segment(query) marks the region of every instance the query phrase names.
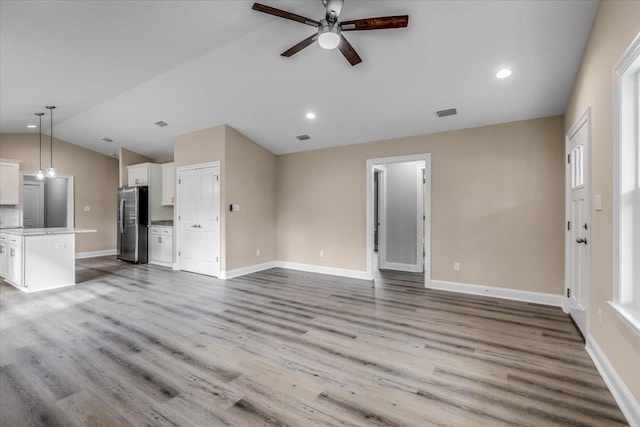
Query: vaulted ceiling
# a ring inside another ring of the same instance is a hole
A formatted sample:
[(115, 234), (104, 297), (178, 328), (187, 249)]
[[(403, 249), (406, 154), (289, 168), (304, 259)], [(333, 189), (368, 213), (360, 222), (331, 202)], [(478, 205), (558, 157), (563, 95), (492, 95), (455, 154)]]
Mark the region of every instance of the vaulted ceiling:
[[(345, 0), (341, 20), (403, 14), (410, 15), (408, 28), (344, 33), (364, 61), (353, 68), (337, 50), (327, 51), (315, 44), (288, 59), (279, 54), (313, 33), (312, 27), (252, 11), (252, 1), (4, 1), (0, 2), (0, 132), (5, 133), (38, 132), (26, 126), (37, 122), (34, 112), (45, 111), (44, 105), (54, 105), (54, 136), (105, 154), (116, 153), (121, 146), (154, 158), (171, 156), (174, 136), (225, 123), (277, 154), (550, 116), (564, 113), (598, 6), (598, 1), (371, 1)], [(265, 4), (319, 20), (325, 13), (320, 0), (260, 0)], [(436, 118), (435, 110), (458, 108), (457, 116)], [(506, 66), (514, 73), (507, 79), (497, 79), (495, 73)], [(294, 137), (306, 133), (312, 138), (302, 143)], [(309, 110), (317, 115), (313, 121), (304, 116)], [(160, 128), (153, 123), (162, 120), (170, 125)], [(101, 140), (103, 136), (115, 140), (109, 144)]]

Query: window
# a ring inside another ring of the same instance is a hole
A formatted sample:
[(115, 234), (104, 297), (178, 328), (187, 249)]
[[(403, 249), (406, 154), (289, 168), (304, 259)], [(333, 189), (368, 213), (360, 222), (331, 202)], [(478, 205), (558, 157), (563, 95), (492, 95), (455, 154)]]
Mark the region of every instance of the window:
[(614, 183), (614, 292), (612, 304), (621, 319), (640, 337), (640, 33), (626, 52), (615, 70), (617, 81), (614, 97)]

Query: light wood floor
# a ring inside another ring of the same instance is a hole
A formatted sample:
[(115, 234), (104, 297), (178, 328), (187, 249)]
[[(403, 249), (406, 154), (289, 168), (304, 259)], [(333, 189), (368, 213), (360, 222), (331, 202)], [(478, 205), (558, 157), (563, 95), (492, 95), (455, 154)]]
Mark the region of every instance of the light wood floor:
[(586, 425), (590, 426), (627, 425), (623, 416), (589, 358), (571, 320), (558, 308), (422, 289), (420, 275), (382, 272), (374, 287), (368, 282), (276, 269), (227, 281), (151, 266), (135, 266), (115, 262), (111, 257), (78, 262), (78, 287), (25, 295), (6, 284), (0, 285), (0, 426), (58, 425), (105, 426), (331, 425), (350, 426), (388, 425), (417, 426)]

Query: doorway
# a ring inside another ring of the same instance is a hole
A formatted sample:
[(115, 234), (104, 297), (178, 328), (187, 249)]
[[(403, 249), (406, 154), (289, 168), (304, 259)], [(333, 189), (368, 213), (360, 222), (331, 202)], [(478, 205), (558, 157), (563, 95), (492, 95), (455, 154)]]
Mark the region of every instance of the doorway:
[(565, 309), (571, 316), (585, 339), (588, 332), (588, 315), (590, 303), (590, 275), (591, 215), (590, 210), (591, 188), (591, 153), (590, 110), (587, 110), (573, 126), (566, 135), (566, 153), (567, 157), (566, 170), (566, 222), (565, 258), (566, 304)]
[(211, 163), (177, 168), (178, 183), (177, 188), (178, 220), (177, 235), (178, 269), (213, 276), (219, 276), (220, 272), (221, 257), (220, 244), (221, 237), (220, 230), (220, 197), (220, 162)]
[(430, 247), (431, 243), (431, 159), (430, 154), (413, 155), (366, 160), (366, 264), (367, 278), (373, 281), (376, 268), (413, 272), (424, 272), (424, 287), (430, 287), (431, 277)]
[(35, 173), (26, 172), (21, 174), (21, 182), (20, 225), (26, 228), (41, 228), (74, 227), (74, 181), (73, 176), (66, 176), (48, 177), (43, 180), (36, 180)]
[(26, 228), (43, 228), (44, 226), (45, 209), (44, 186), (44, 182), (42, 181), (30, 180), (31, 177), (25, 177), (22, 189), (23, 225)]

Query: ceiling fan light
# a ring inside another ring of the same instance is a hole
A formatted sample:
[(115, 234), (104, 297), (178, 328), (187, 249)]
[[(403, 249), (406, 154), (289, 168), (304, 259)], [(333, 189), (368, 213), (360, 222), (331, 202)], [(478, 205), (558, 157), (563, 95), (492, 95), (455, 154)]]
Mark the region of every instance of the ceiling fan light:
[(333, 49), (337, 48), (340, 43), (340, 29), (339, 24), (336, 23), (332, 24), (323, 19), (320, 26), (318, 38), (318, 42), (321, 47), (325, 49)]
[(340, 42), (340, 36), (335, 32), (326, 32), (319, 35), (318, 43), (322, 48), (327, 49), (333, 49), (337, 48)]

